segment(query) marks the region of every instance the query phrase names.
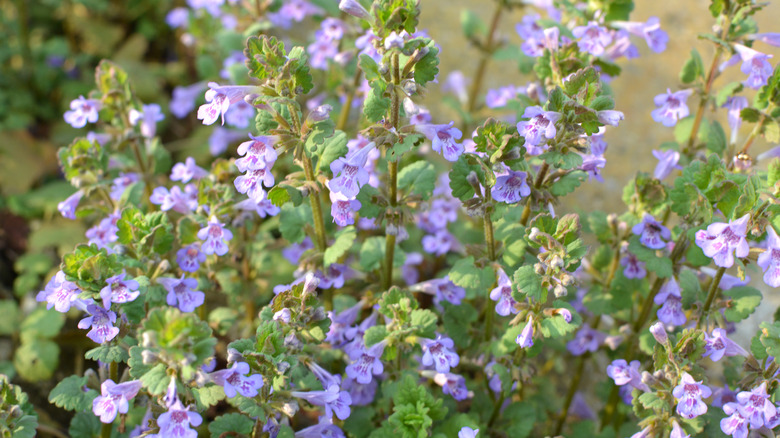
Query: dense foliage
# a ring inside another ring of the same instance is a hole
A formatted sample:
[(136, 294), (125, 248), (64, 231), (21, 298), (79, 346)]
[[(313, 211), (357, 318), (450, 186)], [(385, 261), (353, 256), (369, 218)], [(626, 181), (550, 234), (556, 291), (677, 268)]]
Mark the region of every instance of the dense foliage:
[[(191, 0), (166, 12), (165, 19), (196, 81), (174, 87), (168, 108), (146, 101), (136, 87), (136, 72), (106, 58), (96, 65), (94, 87), (75, 95), (62, 119), (85, 134), (58, 151), (60, 170), (73, 189), (57, 201), (60, 215), (86, 228), (75, 247), (54, 237), (65, 253), (58, 266), (47, 251), (31, 251), (16, 259), (15, 295), (0, 299), (0, 333), (12, 336), (13, 361), (0, 363), (0, 430), (6, 436), (67, 436), (437, 437), (618, 436), (657, 437), (770, 435), (779, 422), (780, 321), (764, 321), (748, 346), (728, 337), (762, 302), (763, 294), (780, 287), (780, 146), (754, 155), (761, 142), (780, 143), (780, 72), (760, 49), (780, 45), (780, 33), (759, 33), (753, 17), (763, 6), (749, 0), (714, 0), (709, 9), (715, 23), (709, 64), (693, 49), (675, 85), (655, 98), (652, 118), (671, 138), (651, 153), (659, 160), (653, 174), (640, 173), (623, 189), (624, 212), (568, 213), (565, 200), (585, 184), (597, 184), (607, 163), (604, 130), (622, 128), (609, 83), (620, 80), (621, 66), (640, 54), (636, 44), (661, 53), (670, 39), (655, 17), (630, 22), (631, 0), (495, 2), (495, 19), (488, 26), (468, 11), (462, 15), (462, 31), (484, 52), (469, 83), (461, 72), (439, 72), (440, 45), (419, 28), (419, 0), (265, 1)], [(482, 91), (484, 72), (497, 52), (516, 61), (527, 84)], [(23, 386), (55, 377), (47, 399), (68, 423), (40, 418)], [(461, 119), (441, 120), (425, 108), (426, 89), (438, 79), (453, 92), (447, 100)], [(495, 29), (502, 14), (522, 7), (526, 15), (516, 27), (521, 43), (498, 43)], [(41, 214), (35, 200), (66, 190), (60, 182), (51, 193), (6, 198), (2, 205), (23, 216)], [(140, 1), (128, 6), (138, 27), (162, 6)], [(740, 66), (742, 82), (721, 83), (720, 74)], [(35, 55), (23, 45), (26, 75), (35, 71)], [(45, 118), (52, 108), (37, 106), (31, 117)], [(179, 123), (162, 138), (158, 123)], [(54, 78), (38, 82), (68, 90)], [(164, 33), (147, 29), (150, 42)], [(208, 127), (192, 130), (195, 119)], [(7, 116), (2, 124), (22, 123)]]

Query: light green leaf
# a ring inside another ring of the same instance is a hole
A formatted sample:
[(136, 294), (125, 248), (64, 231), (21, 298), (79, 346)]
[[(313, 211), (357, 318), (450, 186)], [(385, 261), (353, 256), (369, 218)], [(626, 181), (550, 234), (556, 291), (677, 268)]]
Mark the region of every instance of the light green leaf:
[(327, 248), (324, 253), (323, 260), (324, 266), (327, 267), (337, 262), (339, 258), (349, 251), (350, 248), (352, 247), (357, 236), (357, 232), (354, 226), (350, 226), (339, 230), (336, 234), (335, 242)]

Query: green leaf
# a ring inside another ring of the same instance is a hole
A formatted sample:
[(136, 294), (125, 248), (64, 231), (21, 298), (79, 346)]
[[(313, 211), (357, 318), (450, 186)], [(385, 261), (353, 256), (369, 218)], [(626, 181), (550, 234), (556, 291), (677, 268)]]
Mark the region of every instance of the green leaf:
[(341, 130), (335, 132), (332, 136), (328, 137), (318, 149), (319, 159), (316, 166), (322, 171), (326, 172), (330, 170), (330, 164), (338, 158), (346, 156), (348, 151), (347, 144), (347, 135)]
[(553, 167), (565, 170), (573, 169), (582, 166), (582, 156), (573, 151), (564, 154), (556, 150), (552, 150), (538, 156)]
[(741, 110), (740, 115), (744, 122), (754, 123), (758, 121), (762, 114), (757, 110), (753, 108), (748, 107)]
[(770, 188), (774, 187), (780, 179), (780, 159), (775, 159), (769, 164), (767, 178), (767, 183)]
[(584, 182), (588, 178), (588, 174), (583, 171), (575, 171), (565, 175), (553, 183), (550, 188), (550, 192), (555, 196), (564, 196), (572, 192)]
[(764, 124), (762, 132), (766, 140), (771, 143), (776, 143), (780, 142), (780, 123), (775, 120), (768, 119)]
[(434, 166), (430, 162), (424, 161), (418, 161), (405, 166), (400, 171), (398, 175), (398, 187), (420, 196), (425, 200), (429, 199), (434, 189), (437, 175)]
[(547, 296), (547, 290), (542, 288), (541, 282), (532, 265), (525, 265), (517, 269), (513, 276), (514, 287), (512, 293), (513, 298), (519, 302), (525, 301), (526, 297), (539, 303), (545, 303)]
[(524, 438), (529, 436), (536, 422), (536, 413), (533, 405), (528, 402), (516, 402), (509, 405), (502, 413), (502, 418), (509, 420), (509, 426), (506, 430), (507, 435), (516, 438)]
[(366, 54), (361, 54), (358, 59), (358, 66), (364, 75), (366, 80), (370, 83), (382, 79), (382, 75), (379, 72), (379, 67), (377, 63), (370, 56)]
[(704, 72), (704, 66), (701, 57), (696, 49), (693, 49), (690, 56), (683, 66), (680, 76), (680, 81), (685, 84), (689, 84), (696, 80), (697, 76), (703, 78)]
[(101, 436), (101, 423), (98, 418), (91, 412), (78, 412), (71, 421), (68, 431), (69, 436), (73, 437), (88, 438), (97, 438)]
[(282, 206), (279, 215), (280, 218), (279, 223), (280, 231), (283, 237), (291, 243), (299, 243), (304, 239), (305, 235), (304, 227), (312, 223), (311, 207), (307, 204), (297, 206), (287, 203)]
[(13, 299), (4, 299), (0, 301), (0, 314), (2, 317), (0, 320), (0, 335), (11, 335), (19, 328), (18, 323), (18, 307), (16, 303)]
[(411, 314), (411, 325), (417, 328), (419, 336), (427, 338), (434, 338), (438, 320), (436, 314), (427, 309), (414, 309)]
[(688, 308), (694, 303), (698, 301), (703, 302), (705, 298), (704, 290), (702, 290), (700, 281), (694, 272), (688, 269), (683, 269), (679, 274), (678, 281), (681, 291), (682, 301), (684, 308)]
[(646, 263), (646, 271), (655, 273), (659, 278), (669, 278), (673, 272), (673, 268), (671, 260), (667, 257), (657, 255), (657, 251), (646, 247), (639, 242), (639, 236), (632, 236), (629, 242), (629, 251), (633, 254), (641, 261)]
[(469, 344), (472, 339), (469, 335), (469, 330), (473, 322), (477, 320), (478, 314), (474, 306), (454, 305), (448, 302), (441, 302), (445, 310), (442, 317), (445, 332), (451, 337), (456, 345), (464, 348)]
[(731, 322), (738, 322), (743, 320), (753, 313), (762, 300), (762, 295), (759, 290), (748, 286), (740, 286), (723, 291), (724, 295), (731, 297), (725, 312), (726, 319)]
[(727, 139), (726, 134), (719, 122), (713, 121), (710, 127), (707, 137), (706, 142), (707, 148), (709, 151), (719, 155), (725, 151), (727, 144)]
[(640, 395), (638, 399), (644, 408), (655, 411), (660, 411), (664, 409), (667, 403), (664, 399), (660, 398), (656, 392), (646, 392)]
[(71, 411), (85, 411), (91, 409), (93, 399), (97, 397), (98, 393), (92, 389), (84, 391), (88, 378), (85, 376), (81, 377), (74, 375), (66, 378), (60, 381), (49, 394), (48, 401), (61, 408)]
[(364, 271), (371, 271), (379, 269), (384, 258), (385, 246), (385, 237), (375, 236), (366, 239), (360, 249), (359, 256), (359, 262)]
[(768, 323), (770, 322), (762, 322), (760, 325), (760, 342), (764, 347), (767, 355), (775, 357), (779, 357), (780, 353), (780, 322)]
[(300, 191), (296, 188), (284, 183), (280, 183), (268, 192), (267, 196), (273, 205), (280, 207), (286, 203), (292, 201), (294, 206), (298, 206), (303, 202), (303, 197)]
[(361, 217), (373, 218), (377, 218), (384, 209), (383, 207), (374, 202), (374, 198), (380, 196), (380, 192), (375, 188), (368, 184), (364, 184), (357, 196), (357, 200), (361, 202), (361, 207), (359, 211)]
[(378, 122), (380, 120), (387, 114), (391, 104), (390, 98), (383, 96), (387, 88), (387, 84), (382, 80), (377, 80), (371, 84), (371, 91), (368, 92), (364, 102), (363, 113), (368, 121), (372, 123)]
[(208, 429), (213, 438), (219, 438), (224, 434), (233, 436), (234, 433), (246, 435), (250, 435), (252, 433), (254, 425), (254, 421), (245, 415), (238, 413), (230, 413), (216, 418), (214, 421), (209, 424)]
[(165, 393), (166, 390), (170, 382), (170, 377), (167, 373), (167, 367), (161, 363), (156, 365), (143, 375), (140, 379), (144, 386), (151, 395), (159, 395)]
[(434, 46), (432, 40), (428, 47), (428, 52), (414, 65), (414, 79), (417, 84), (424, 86), (429, 82), (434, 80), (439, 73), (438, 64), (439, 64), (438, 53), (439, 49)]
[(218, 385), (210, 385), (199, 388), (192, 388), (192, 394), (197, 404), (200, 411), (203, 411), (225, 399), (224, 389)]
[(488, 267), (479, 268), (474, 265), (475, 260), (473, 256), (458, 260), (449, 272), (449, 279), (456, 285), (465, 289), (467, 293), (467, 297), (474, 297), (489, 290), (496, 280), (496, 276), (492, 268)]
[(743, 85), (739, 82), (731, 82), (720, 89), (717, 94), (716, 99), (716, 106), (721, 107), (727, 102), (728, 98), (734, 95), (739, 92), (743, 90)]
[(339, 258), (349, 251), (350, 248), (352, 247), (357, 236), (357, 232), (354, 226), (349, 226), (338, 231), (334, 242), (324, 251), (323, 261), (325, 268), (337, 262)]
[(121, 362), (127, 362), (129, 355), (128, 351), (122, 347), (117, 345), (103, 344), (86, 352), (85, 357), (90, 360), (99, 361), (106, 363)]
[(364, 342), (366, 347), (370, 347), (386, 339), (388, 335), (388, 331), (386, 326), (382, 325), (376, 325), (378, 326), (373, 326), (366, 330), (364, 337)]
[(487, 33), (487, 25), (481, 20), (477, 14), (472, 11), (466, 9), (462, 9), (460, 15), (460, 21), (462, 30), (467, 39), (470, 39), (484, 35)]
[(23, 379), (32, 382), (37, 382), (49, 379), (57, 368), (60, 351), (58, 344), (48, 340), (34, 340), (27, 342), (23, 342), (20, 348), (15, 351), (13, 360), (16, 370)]
[(484, 183), (485, 177), (484, 169), (478, 163), (470, 163), (468, 154), (462, 154), (459, 158), (453, 165), (452, 169), (449, 173), (450, 179), (450, 186), (453, 196), (464, 202), (473, 198), (475, 194), (474, 188), (468, 183), (467, 178), (472, 171), (478, 176), (480, 183)]

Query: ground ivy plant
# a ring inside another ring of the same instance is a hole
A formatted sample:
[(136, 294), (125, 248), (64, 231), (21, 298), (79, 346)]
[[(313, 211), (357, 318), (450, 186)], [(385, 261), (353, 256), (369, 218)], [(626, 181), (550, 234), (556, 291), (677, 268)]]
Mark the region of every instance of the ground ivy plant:
[[(138, 100), (130, 73), (108, 59), (97, 66), (93, 91), (74, 98), (63, 118), (74, 128), (91, 130), (59, 151), (60, 170), (76, 191), (58, 206), (63, 217), (89, 224), (84, 241), (66, 254), (36, 297), (40, 307), (29, 311), (3, 300), (2, 333), (19, 333), (13, 364), (21, 380), (49, 379), (64, 358), (55, 339), (64, 326), (76, 325), (81, 353), (76, 373), (57, 382), (47, 401), (71, 413), (70, 436), (424, 437), (527, 436), (611, 437), (770, 436), (779, 424), (780, 321), (764, 321), (748, 345), (729, 338), (780, 283), (780, 149), (755, 150), (780, 141), (780, 72), (762, 50), (780, 45), (780, 33), (759, 33), (753, 17), (763, 6), (748, 0), (714, 0), (709, 7), (715, 30), (699, 37), (712, 43), (711, 61), (694, 49), (674, 84), (659, 92), (647, 110), (669, 140), (660, 145), (637, 145), (631, 156), (658, 159), (654, 171), (638, 173), (623, 189), (624, 212), (573, 213), (566, 203), (584, 185), (598, 184), (607, 161), (605, 130), (619, 131), (624, 114), (616, 108), (609, 83), (620, 80), (621, 68), (642, 52), (663, 52), (670, 39), (655, 16), (633, 22), (631, 0), (493, 2), (494, 20), (488, 25), (468, 10), (462, 14), (463, 32), (483, 54), (462, 73), (439, 71), (440, 45), (421, 29), (419, 0), (315, 2), (288, 0), (268, 2), (192, 1), (169, 12), (167, 22), (198, 56), (205, 81), (175, 88), (169, 110)], [(34, 436), (39, 419), (21, 388), (0, 375), (0, 430), (4, 436)], [(162, 142), (156, 124), (171, 116), (215, 126), (208, 142), (211, 157), (197, 159)], [(515, 59), (524, 85), (482, 90), (485, 71), (495, 57)], [(452, 91), (445, 99), (457, 121), (426, 110), (426, 92), (437, 83)], [(226, 54), (222, 71), (208, 67), (216, 30), (238, 29), (219, 44), (244, 47)], [(514, 40), (501, 41), (497, 24), (516, 9), (524, 11)], [(726, 72), (742, 77), (738, 83), (718, 79)]]

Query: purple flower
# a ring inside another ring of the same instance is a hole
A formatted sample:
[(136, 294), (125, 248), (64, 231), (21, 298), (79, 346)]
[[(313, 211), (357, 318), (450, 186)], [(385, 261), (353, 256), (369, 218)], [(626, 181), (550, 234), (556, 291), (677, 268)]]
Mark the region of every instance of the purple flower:
[(170, 179), (174, 181), (180, 181), (183, 183), (187, 183), (191, 180), (198, 180), (208, 176), (208, 172), (196, 164), (195, 159), (191, 157), (187, 157), (184, 163), (177, 163), (173, 166)]
[(202, 248), (202, 252), (207, 255), (211, 254), (215, 254), (219, 256), (225, 255), (228, 251), (228, 247), (227, 242), (233, 238), (232, 232), (224, 227), (224, 224), (219, 222), (215, 217), (211, 217), (207, 225), (197, 233), (197, 237), (204, 241)]
[(194, 272), (198, 270), (201, 263), (205, 263), (207, 256), (200, 251), (200, 245), (199, 241), (183, 247), (177, 251), (176, 258), (177, 263), (182, 270), (186, 272)]
[(695, 239), (696, 244), (701, 248), (706, 256), (711, 257), (716, 265), (725, 268), (731, 267), (734, 263), (734, 252), (738, 258), (747, 257), (749, 252), (749, 246), (745, 238), (746, 236), (747, 224), (750, 218), (750, 214), (747, 214), (738, 219), (727, 223), (714, 223), (708, 226), (706, 230), (700, 230), (696, 232)]
[(458, 433), (458, 438), (476, 438), (477, 435), (479, 431), (479, 429), (473, 429), (467, 426), (462, 428), (461, 429)]
[(74, 128), (82, 128), (88, 123), (86, 122), (93, 123), (97, 122), (100, 108), (102, 106), (100, 101), (92, 99), (85, 99), (83, 96), (79, 96), (79, 98), (71, 101), (70, 106), (71, 110), (64, 113), (64, 120)]
[(747, 98), (743, 96), (730, 96), (724, 104), (723, 107), (728, 109), (728, 123), (731, 130), (731, 142), (735, 144), (739, 129), (742, 123), (741, 110), (749, 106)]
[(672, 420), (672, 430), (670, 434), (669, 438), (690, 438), (690, 435), (686, 434), (679, 424), (676, 420)]
[(661, 151), (655, 150), (652, 151), (654, 157), (659, 160), (659, 162), (654, 171), (654, 178), (661, 180), (665, 179), (670, 174), (673, 169), (681, 169), (681, 167), (677, 164), (680, 158), (680, 153), (674, 150), (669, 149)]
[(319, 423), (315, 425), (296, 431), (294, 437), (297, 438), (346, 438), (342, 430), (332, 422), (332, 418), (327, 418), (323, 416), (319, 418)]
[(739, 44), (734, 44), (734, 47), (742, 60), (741, 71), (749, 76), (742, 84), (750, 88), (758, 89), (767, 84), (769, 78), (773, 73), (772, 65), (767, 60), (773, 56), (768, 55)]
[(168, 292), (166, 299), (168, 305), (177, 307), (183, 312), (192, 312), (196, 308), (203, 304), (206, 296), (203, 292), (194, 290), (198, 287), (198, 280), (186, 277), (182, 274), (181, 278), (162, 277), (157, 279), (157, 282), (163, 286)]
[(231, 105), (238, 102), (248, 95), (257, 90), (257, 87), (247, 86), (221, 86), (213, 81), (208, 84), (210, 89), (205, 93), (206, 104), (200, 106), (198, 110), (198, 119), (203, 120), (203, 124), (210, 125), (214, 123), (221, 116), (223, 126), (226, 113)]
[(516, 343), (522, 348), (528, 348), (534, 345), (533, 340), (534, 332), (534, 328), (533, 315), (530, 315), (526, 325), (516, 339)]
[(183, 214), (190, 213), (198, 208), (198, 190), (193, 184), (185, 186), (184, 193), (177, 185), (169, 190), (162, 186), (154, 189), (150, 199), (153, 204), (160, 205), (160, 209), (163, 211), (173, 210)]
[(158, 104), (150, 104), (148, 105), (143, 105), (141, 112), (133, 108), (129, 112), (129, 120), (132, 126), (136, 126), (140, 120), (140, 130), (143, 137), (150, 138), (156, 136), (156, 130), (157, 122), (162, 121), (165, 117)]
[(682, 309), (682, 304), (681, 299), (674, 297), (669, 297), (664, 301), (662, 306), (658, 309), (657, 314), (658, 319), (664, 323), (675, 326), (681, 326), (686, 323), (687, 319)]
[(251, 105), (242, 99), (241, 99), (230, 106), (224, 117), (227, 124), (236, 128), (245, 129), (249, 127), (250, 121), (254, 122), (255, 117), (257, 113), (255, 107)]
[(654, 298), (654, 303), (658, 305), (662, 304), (670, 298), (675, 299), (681, 299), (681, 291), (679, 285), (674, 277), (670, 277), (663, 285), (656, 296)]
[(237, 154), (243, 157), (236, 160), (236, 166), (240, 172), (244, 172), (248, 170), (257, 170), (266, 169), (272, 167), (278, 156), (274, 147), (279, 138), (272, 136), (255, 136), (249, 134), (251, 140), (242, 143), (237, 147)]
[(349, 153), (344, 157), (339, 158), (330, 164), (330, 168), (334, 176), (329, 183), (329, 188), (333, 191), (341, 193), (349, 199), (354, 199), (357, 195), (361, 187), (369, 181), (369, 173), (365, 168), (369, 154), (372, 152), (375, 146), (373, 142), (362, 148)]
[(103, 219), (99, 223), (99, 224), (87, 230), (86, 236), (89, 240), (89, 244), (94, 244), (99, 248), (106, 248), (110, 254), (111, 253), (110, 246), (118, 240), (117, 231), (118, 233), (118, 228), (116, 224), (119, 218), (119, 214), (115, 213)]
[(629, 385), (634, 388), (644, 391), (648, 391), (649, 389), (646, 384), (643, 383), (639, 371), (641, 365), (639, 361), (635, 360), (628, 364), (626, 360), (619, 359), (613, 361), (607, 368), (607, 375), (614, 380), (615, 384), (619, 386)]
[(645, 213), (641, 222), (635, 225), (632, 229), (633, 234), (640, 236), (640, 243), (645, 246), (652, 249), (662, 249), (666, 247), (666, 243), (665, 240), (671, 239), (671, 234), (668, 228), (654, 219), (654, 217), (649, 214)]
[(310, 55), (310, 63), (313, 68), (324, 70), (328, 69), (328, 60), (335, 58), (338, 53), (338, 47), (336, 42), (324, 37), (322, 32), (318, 31), (315, 36), (319, 37), (311, 44), (307, 48), (307, 50)]
[(740, 405), (740, 412), (744, 418), (748, 420), (751, 428), (757, 429), (763, 426), (765, 421), (768, 422), (777, 414), (777, 409), (774, 404), (770, 401), (766, 389), (766, 383), (764, 380), (761, 385), (750, 391), (743, 391), (737, 394), (736, 398)]
[(725, 434), (730, 435), (736, 438), (747, 438), (748, 434), (748, 419), (743, 416), (740, 410), (741, 406), (734, 402), (724, 404), (723, 409), (725, 414), (730, 416), (722, 419), (720, 423), (721, 429)]
[(191, 112), (195, 107), (195, 101), (202, 92), (205, 86), (204, 82), (200, 82), (186, 87), (179, 86), (175, 87), (172, 94), (172, 98), (169, 104), (169, 109), (174, 116), (181, 119)]
[(606, 45), (607, 47), (612, 41), (612, 37), (609, 30), (599, 25), (596, 22), (590, 21), (587, 26), (581, 26), (575, 27), (572, 31), (573, 35), (580, 40), (577, 43), (580, 50), (593, 55), (594, 56), (600, 56), (604, 53)]
[(597, 115), (599, 122), (605, 125), (618, 126), (620, 121), (624, 120), (624, 115), (622, 112), (613, 110), (605, 110), (603, 111), (598, 111)]
[(680, 384), (674, 388), (673, 395), (678, 401), (676, 412), (684, 418), (691, 419), (707, 413), (707, 405), (700, 399), (709, 397), (712, 392), (708, 387), (694, 380), (687, 372), (683, 372)]
[(344, 12), (355, 17), (368, 21), (372, 19), (368, 11), (356, 0), (340, 0), (339, 5), (339, 9)]
[(385, 38), (384, 45), (385, 50), (390, 50), (393, 48), (402, 49), (405, 44), (405, 40), (409, 38), (409, 35), (407, 31), (404, 30), (399, 33), (397, 31), (393, 31)]
[(466, 386), (465, 378), (463, 376), (451, 373), (437, 373), (434, 377), (434, 382), (442, 387), (442, 392), (453, 397), (457, 401), (462, 401), (469, 397), (468, 389)]
[(172, 28), (179, 28), (187, 26), (189, 23), (189, 10), (184, 7), (178, 7), (171, 10), (166, 16), (166, 23)]
[(599, 331), (592, 329), (588, 324), (583, 324), (583, 325), (572, 340), (567, 343), (567, 348), (572, 355), (579, 356), (587, 352), (596, 352), (600, 346), (604, 341), (607, 336)]
[(274, 321), (280, 321), (284, 323), (289, 324), (291, 320), (291, 313), (290, 309), (286, 308), (284, 308), (274, 313), (274, 314), (272, 318)]
[(466, 103), (468, 100), (468, 93), (467, 84), (469, 83), (469, 79), (459, 70), (455, 70), (450, 73), (442, 86), (442, 91), (447, 92), (451, 92), (458, 97), (459, 102)]
[(94, 414), (99, 417), (102, 423), (109, 424), (114, 421), (118, 413), (127, 414), (129, 407), (129, 400), (134, 398), (142, 386), (142, 382), (138, 380), (134, 380), (118, 384), (110, 379), (106, 379), (101, 385), (101, 395), (93, 400), (92, 409)]
[(351, 271), (346, 264), (341, 264), (333, 263), (326, 268), (320, 273), (320, 280), (319, 287), (323, 289), (328, 289), (333, 288), (338, 289), (343, 287), (344, 283)]
[(557, 308), (559, 309), (554, 309), (553, 315), (560, 316), (564, 318), (565, 322), (570, 323), (572, 319), (572, 315), (570, 310), (566, 308)]
[(197, 438), (198, 434), (196, 430), (191, 429), (190, 426), (198, 427), (202, 423), (202, 419), (201, 415), (195, 412), (190, 412), (188, 408), (184, 408), (180, 401), (176, 399), (172, 406), (170, 406), (168, 411), (160, 415), (157, 420), (157, 424), (159, 428), (159, 434), (148, 435), (151, 438), (167, 438), (171, 437), (192, 438)]
[(360, 384), (365, 385), (371, 383), (374, 375), (379, 376), (384, 372), (383, 364), (380, 360), (387, 342), (383, 341), (367, 348), (355, 348), (351, 350), (349, 356), (353, 361), (345, 370), (348, 377)]
[(355, 199), (350, 199), (341, 193), (333, 191), (329, 194), (331, 202), (331, 215), (334, 221), (338, 226), (343, 227), (354, 224), (354, 215), (361, 207), (361, 202)]
[(627, 252), (625, 257), (620, 260), (620, 264), (625, 267), (623, 273), (626, 278), (631, 279), (640, 279), (645, 277), (646, 275), (645, 263), (638, 260), (634, 254)]
[(378, 381), (376, 379), (372, 379), (368, 384), (361, 384), (352, 379), (348, 378), (343, 381), (343, 389), (348, 391), (352, 399), (352, 405), (359, 406), (365, 406), (370, 404), (374, 401), (378, 385)]
[(120, 172), (119, 176), (113, 180), (112, 185), (110, 188), (110, 195), (111, 199), (116, 200), (120, 200), (124, 193), (127, 188), (141, 179), (138, 173), (126, 173)]
[(47, 309), (55, 308), (57, 312), (65, 313), (69, 311), (73, 303), (77, 298), (81, 291), (76, 284), (66, 280), (65, 275), (63, 271), (58, 271), (55, 276), (50, 279), (44, 290), (39, 292), (36, 297), (36, 301), (40, 302), (47, 301)]
[(234, 186), (239, 193), (246, 194), (250, 198), (258, 202), (266, 198), (267, 194), (264, 188), (269, 188), (273, 186), (275, 182), (274, 176), (271, 172), (269, 167), (263, 169), (249, 170), (244, 174), (237, 177), (234, 181)]
[(631, 33), (641, 37), (645, 38), (649, 48), (656, 53), (660, 53), (665, 51), (669, 38), (668, 34), (660, 28), (660, 20), (656, 17), (650, 17), (646, 23), (634, 22), (626, 23), (625, 28)]
[(58, 210), (64, 218), (76, 220), (75, 211), (80, 201), (84, 194), (82, 190), (78, 190), (70, 196), (63, 201), (58, 204)]
[(443, 124), (439, 125), (433, 124), (418, 124), (414, 128), (432, 142), (432, 149), (436, 152), (440, 153), (447, 161), (454, 162), (458, 160), (458, 158), (465, 150), (463, 145), (455, 142), (462, 137), (461, 131), (453, 126), (454, 122), (451, 121), (449, 124)]
[(488, 90), (485, 101), (487, 107), (492, 108), (500, 108), (506, 106), (509, 101), (516, 98), (518, 94), (525, 90), (521, 87), (517, 87), (513, 85), (509, 85), (501, 88)]
[(425, 235), (422, 240), (423, 250), (428, 253), (438, 255), (440, 256), (445, 254), (455, 247), (459, 245), (458, 241), (456, 239), (452, 234), (445, 230), (441, 230), (433, 235)]
[(657, 322), (651, 326), (649, 330), (655, 339), (659, 344), (666, 344), (668, 341), (668, 335), (666, 331), (662, 322)]
[(139, 290), (139, 283), (134, 280), (124, 280), (126, 273), (122, 272), (121, 274), (108, 278), (106, 281), (108, 285), (101, 290), (100, 293), (105, 308), (109, 309), (112, 303), (126, 303), (134, 301), (140, 294)]
[(434, 296), (434, 302), (437, 304), (443, 300), (455, 305), (460, 305), (466, 294), (465, 289), (452, 283), (448, 276), (445, 277), (431, 280), (417, 284), (413, 289), (435, 295)]
[(606, 57), (613, 61), (623, 57), (630, 59), (638, 58), (640, 56), (637, 48), (631, 41), (629, 32), (622, 29), (616, 32), (613, 38), (613, 45), (608, 48), (605, 53)]
[(693, 93), (692, 89), (681, 90), (673, 93), (667, 88), (667, 93), (655, 96), (654, 102), (657, 109), (653, 110), (651, 114), (653, 119), (667, 127), (671, 127), (676, 125), (677, 121), (687, 117), (690, 113), (686, 102), (688, 97)]
[(322, 13), (322, 9), (305, 0), (287, 0), (278, 11), (278, 15), (287, 20), (291, 20), (295, 22), (300, 22), (308, 16)]
[(527, 183), (527, 172), (508, 170), (508, 174), (497, 177), (495, 186), (492, 187), (491, 194), (496, 201), (512, 204), (519, 202), (522, 198), (530, 195), (531, 191)]
[(234, 205), (237, 210), (250, 211), (255, 211), (260, 218), (265, 218), (268, 216), (275, 216), (280, 213), (280, 208), (274, 205), (270, 200), (266, 198), (259, 201), (249, 198)]
[(726, 337), (726, 330), (719, 328), (714, 328), (711, 336), (705, 333), (705, 353), (702, 355), (705, 357), (709, 356), (711, 360), (716, 362), (725, 356), (729, 357), (739, 355), (748, 356), (747, 351), (737, 344)]
[(529, 14), (522, 17), (520, 22), (515, 25), (515, 29), (517, 33), (522, 39), (526, 40), (535, 36), (541, 33), (543, 29), (540, 25), (541, 16), (538, 14)]
[(222, 370), (212, 373), (211, 376), (215, 383), (223, 387), (225, 394), (228, 398), (233, 398), (238, 393), (245, 397), (250, 398), (255, 397), (263, 386), (263, 378), (260, 374), (246, 375), (250, 373), (250, 366), (245, 362), (236, 362), (228, 369)]
[(451, 367), (457, 366), (459, 362), (459, 357), (457, 353), (451, 350), (455, 347), (452, 339), (445, 337), (437, 333), (435, 340), (420, 338), (419, 341), (423, 349), (422, 366), (434, 366), (437, 372), (442, 373), (448, 373)]
[(313, 243), (309, 237), (305, 237), (301, 243), (292, 243), (286, 248), (282, 250), (282, 255), (293, 265), (297, 265), (300, 258), (306, 251), (314, 248)]
[[(490, 293), (490, 299), (497, 302), (495, 309), (496, 313), (502, 316), (506, 316), (510, 314), (516, 314), (520, 311), (515, 308), (516, 301), (512, 297), (512, 286), (511, 282), (503, 269), (499, 268), (497, 272), (498, 276), (497, 285)], [(569, 313), (569, 319), (571, 316)]]
[(86, 335), (93, 341), (100, 344), (110, 341), (119, 333), (119, 328), (112, 326), (116, 321), (116, 313), (112, 311), (103, 309), (94, 304), (87, 304), (87, 311), (90, 315), (79, 321), (78, 328), (83, 329), (92, 328)]
[(780, 287), (780, 239), (772, 226), (770, 224), (767, 228), (767, 233), (766, 250), (758, 256), (757, 264), (764, 272), (763, 280), (768, 285), (775, 288)]
[(551, 139), (555, 137), (557, 132), (555, 124), (561, 117), (560, 113), (549, 111), (544, 111), (540, 106), (531, 106), (526, 108), (522, 117), (530, 119), (526, 121), (521, 121), (517, 123), (518, 132), (525, 138), (526, 148), (530, 145), (537, 146), (546, 143), (546, 139)]
[(352, 400), (348, 392), (340, 390), (339, 385), (332, 385), (323, 391), (312, 391), (306, 392), (294, 391), (290, 392), (293, 397), (300, 398), (316, 406), (323, 406), (325, 409), (325, 418), (331, 418), (335, 412), (335, 416), (344, 421), (350, 416)]

